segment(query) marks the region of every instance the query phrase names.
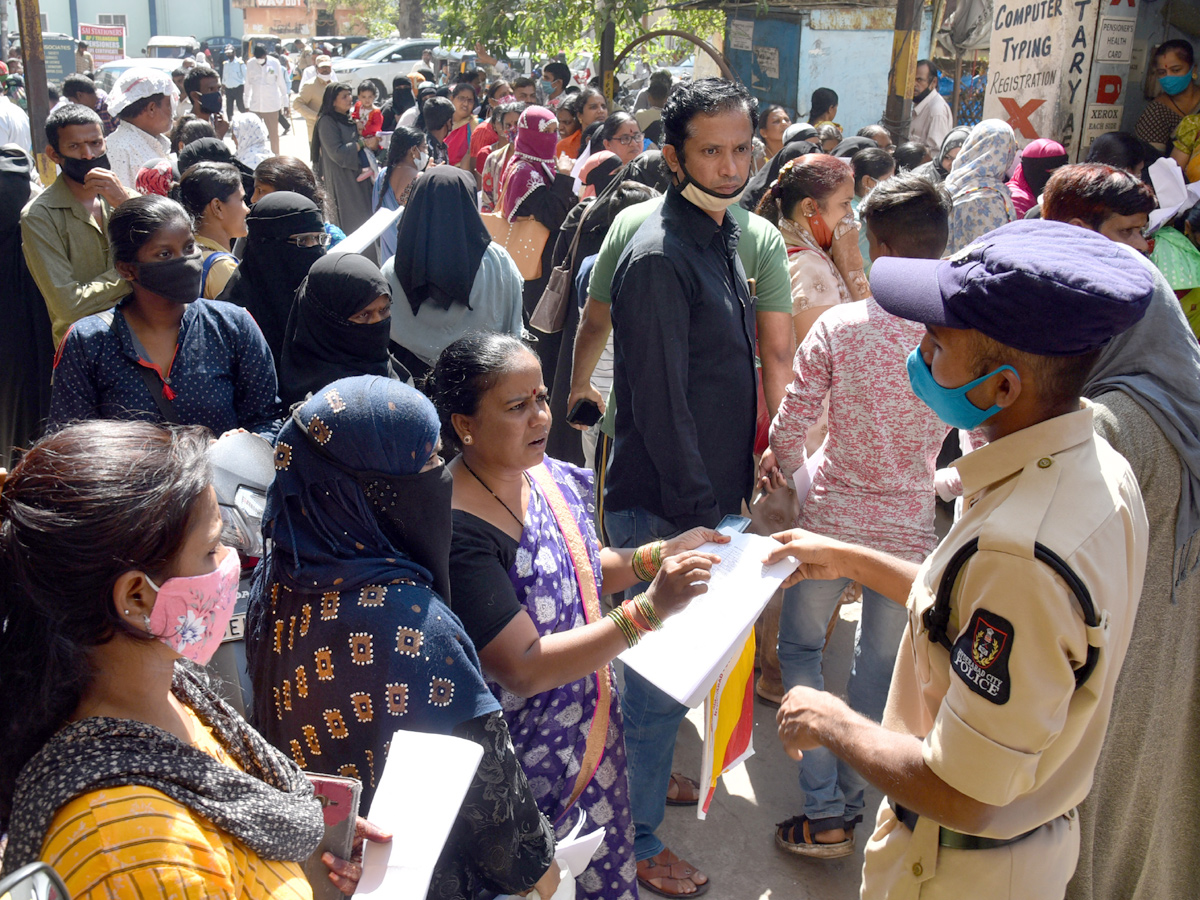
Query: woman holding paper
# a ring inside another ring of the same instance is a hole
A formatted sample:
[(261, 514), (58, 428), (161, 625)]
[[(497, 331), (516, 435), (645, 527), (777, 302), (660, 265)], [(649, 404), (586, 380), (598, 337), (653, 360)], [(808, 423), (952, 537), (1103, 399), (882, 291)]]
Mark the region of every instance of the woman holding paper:
[(394, 379), (366, 375), (340, 379), (319, 389), (283, 426), (276, 444), (276, 477), (268, 493), (263, 531), (274, 543), (256, 572), (248, 616), (247, 644), (254, 687), (255, 719), (266, 738), (304, 768), (361, 779), (363, 810), (369, 809), (385, 765), (391, 736), (399, 729), (462, 737), (482, 745), (485, 752), (435, 870), (429, 893), (431, 900), (469, 900), (484, 890), (513, 894), (533, 887), (551, 867), (555, 840), (517, 761), (500, 708), (483, 680), (473, 646), (442, 598), (448, 596), (451, 479), (439, 455), (438, 420), (432, 404), (414, 388)]
[[(548, 396), (537, 357), (520, 341), (508, 335), (476, 332), (449, 345), (438, 360), (426, 384), (441, 416), (443, 439), (462, 451), (449, 467), (454, 483), (451, 583), (454, 609), (479, 651), (484, 670), (504, 710), (514, 742), (540, 808), (562, 838), (577, 821), (576, 806), (605, 831), (604, 840), (576, 884), (577, 898), (612, 900), (634, 894), (636, 884), (622, 720), (610, 661), (704, 590), (717, 556), (693, 550), (707, 541), (729, 540), (711, 529), (697, 528), (671, 540), (631, 550), (602, 549), (595, 536), (592, 473), (544, 456), (551, 421)], [(600, 593), (617, 593), (641, 581), (653, 582), (646, 593), (601, 616)], [(689, 877), (681, 863), (677, 878)]]
[[(214, 692), (202, 668), (219, 645), (237, 596), (239, 555), (221, 543), (222, 525), (208, 458), (211, 433), (201, 427), (164, 428), (151, 423), (96, 420), (67, 426), (33, 445), (6, 478), (0, 471), (0, 671), (4, 672), (0, 703), (0, 830), (8, 835), (3, 875), (40, 859), (57, 869), (74, 897), (305, 899), (313, 897), (301, 865), (317, 848), (325, 828), (321, 808), (301, 768), (269, 743)], [(326, 855), (332, 881), (349, 895), (358, 879), (358, 865)], [(359, 835), (388, 839), (360, 819)]]

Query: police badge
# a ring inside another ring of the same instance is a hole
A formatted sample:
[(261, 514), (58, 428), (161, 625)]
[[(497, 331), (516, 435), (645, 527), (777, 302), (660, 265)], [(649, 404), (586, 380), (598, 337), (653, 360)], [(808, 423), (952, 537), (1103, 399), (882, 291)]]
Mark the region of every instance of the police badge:
[(1013, 626), (1008, 620), (984, 609), (977, 609), (953, 646), (950, 654), (952, 668), (973, 692), (1000, 706), (1008, 701), (1011, 688), (1008, 669), (1008, 662), (1013, 642)]

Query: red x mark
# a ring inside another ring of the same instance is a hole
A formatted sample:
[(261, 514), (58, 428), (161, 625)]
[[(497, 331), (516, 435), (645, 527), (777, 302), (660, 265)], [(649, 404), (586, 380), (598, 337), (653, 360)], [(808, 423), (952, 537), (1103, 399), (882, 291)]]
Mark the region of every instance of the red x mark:
[(1025, 138), (1032, 139), (1037, 139), (1039, 135), (1029, 119), (1032, 114), (1047, 101), (1043, 99), (1034, 99), (1023, 105), (1018, 104), (1015, 98), (1001, 97), (1000, 102), (1009, 115), (1008, 124)]

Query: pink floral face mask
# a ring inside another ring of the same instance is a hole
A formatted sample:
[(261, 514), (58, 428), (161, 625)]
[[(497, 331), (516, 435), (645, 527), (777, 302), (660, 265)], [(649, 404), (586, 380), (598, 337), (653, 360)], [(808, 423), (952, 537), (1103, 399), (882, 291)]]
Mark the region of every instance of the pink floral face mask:
[(160, 588), (147, 575), (146, 580), (158, 593), (148, 623), (149, 632), (184, 657), (200, 665), (207, 665), (220, 644), (232, 615), (237, 598), (240, 564), (237, 552), (225, 547), (225, 554), (217, 568), (212, 572), (197, 576), (168, 578)]

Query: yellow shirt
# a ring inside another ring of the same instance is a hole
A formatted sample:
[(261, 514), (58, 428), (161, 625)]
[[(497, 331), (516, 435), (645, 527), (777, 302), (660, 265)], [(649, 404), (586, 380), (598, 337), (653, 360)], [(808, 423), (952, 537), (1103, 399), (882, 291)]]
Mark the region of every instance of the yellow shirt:
[[(222, 898), (232, 900), (311, 900), (312, 892), (299, 863), (264, 860), (243, 843), (161, 792), (141, 786), (131, 785), (94, 791), (77, 797), (57, 811), (43, 844), (40, 858), (58, 871), (74, 900), (120, 897), (161, 900)], [(189, 709), (199, 736), (195, 745), (229, 766), (237, 766)]]
[[(238, 261), (230, 254), (220, 258), (209, 267), (206, 278), (203, 282), (203, 289), (202, 296), (207, 299), (216, 299), (228, 282), (238, 265)], [(196, 243), (201, 249), (203, 261), (207, 262), (208, 258), (214, 253), (220, 253), (229, 254), (229, 251), (213, 240), (197, 234), (195, 238)]]
[[(1138, 485), (1126, 460), (1093, 433), (1092, 409), (1085, 408), (1031, 426), (976, 450), (956, 462), (964, 486), (964, 514), (919, 571), (908, 600), (909, 623), (901, 643), (883, 719), (884, 727), (921, 738), (925, 763), (948, 785), (980, 802), (998, 807), (982, 835), (1005, 840), (1039, 828), (1033, 835), (999, 850), (960, 850), (938, 847), (938, 825), (924, 816), (910, 832), (884, 804), (864, 860), (863, 898), (1061, 897), (1075, 865), (1079, 837), (1073, 809), (1087, 795), (1105, 735), (1115, 684), (1130, 638), (1145, 569), (1149, 530)], [(955, 654), (929, 639), (921, 615), (933, 604), (947, 563), (963, 545), (977, 537), (980, 547), (959, 574), (951, 596), (948, 633)], [(1035, 540), (1059, 555), (1086, 585), (1102, 625), (1085, 627), (1079, 603), (1060, 577), (1033, 556)], [(1085, 685), (1076, 691), (1074, 671), (1085, 661), (1089, 645), (1100, 647), (1098, 663)]]

